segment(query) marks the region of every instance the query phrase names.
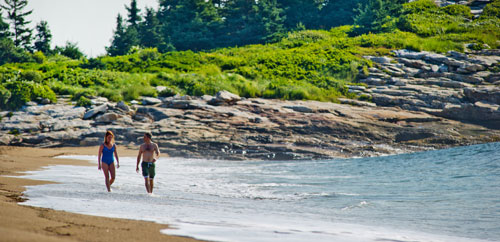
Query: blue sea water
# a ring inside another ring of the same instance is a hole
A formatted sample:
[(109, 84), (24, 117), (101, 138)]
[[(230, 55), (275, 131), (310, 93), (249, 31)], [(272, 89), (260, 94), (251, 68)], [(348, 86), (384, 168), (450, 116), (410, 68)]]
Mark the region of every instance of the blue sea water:
[[(55, 181), (61, 183), (28, 187), (25, 194), (28, 199), (24, 204), (93, 215), (146, 220), (170, 224), (176, 229), (165, 229), (164, 233), (217, 241), (500, 241), (500, 143), (485, 144), (441, 150), (381, 157), (306, 161), (225, 161), (175, 158), (161, 158), (157, 164), (156, 188), (153, 196), (146, 195), (142, 176), (135, 172), (135, 158), (121, 157), (121, 165), (111, 194), (105, 191), (103, 176), (96, 166), (82, 167), (64, 165), (48, 167), (42, 171), (27, 172), (26, 178)], [(96, 165), (96, 156), (71, 156), (70, 158), (85, 159)]]

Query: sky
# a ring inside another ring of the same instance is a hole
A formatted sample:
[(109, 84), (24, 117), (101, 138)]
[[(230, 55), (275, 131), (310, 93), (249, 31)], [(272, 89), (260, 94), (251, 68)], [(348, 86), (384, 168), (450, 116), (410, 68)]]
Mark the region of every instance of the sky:
[[(105, 54), (105, 47), (110, 45), (113, 32), (116, 26), (116, 17), (119, 12), (125, 17), (127, 13), (125, 5), (130, 5), (131, 0), (29, 0), (28, 6), (24, 10), (34, 10), (30, 17), (32, 27), (42, 20), (47, 21), (52, 34), (52, 48), (56, 45), (60, 46), (64, 46), (67, 41), (76, 42), (81, 51), (89, 57), (94, 57)], [(137, 0), (138, 6), (141, 10), (141, 14), (145, 12), (145, 6), (157, 9), (158, 4), (158, 0)]]

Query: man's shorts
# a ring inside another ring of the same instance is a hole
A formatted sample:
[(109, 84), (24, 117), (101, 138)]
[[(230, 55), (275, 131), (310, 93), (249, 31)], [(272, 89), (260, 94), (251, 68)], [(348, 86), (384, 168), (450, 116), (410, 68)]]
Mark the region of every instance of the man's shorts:
[(155, 163), (151, 162), (142, 162), (141, 166), (142, 168), (142, 173), (144, 177), (145, 178), (149, 178), (153, 179), (155, 175)]

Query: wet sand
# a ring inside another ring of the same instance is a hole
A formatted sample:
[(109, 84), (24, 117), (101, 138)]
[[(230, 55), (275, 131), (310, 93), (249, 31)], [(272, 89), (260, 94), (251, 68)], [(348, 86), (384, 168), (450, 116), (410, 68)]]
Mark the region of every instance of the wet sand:
[[(19, 172), (37, 170), (48, 165), (66, 164), (77, 165), (92, 165), (85, 161), (52, 158), (61, 155), (97, 155), (98, 147), (67, 148), (52, 148), (48, 149), (4, 146), (0, 146), (0, 241), (118, 241), (122, 242), (129, 241), (161, 241), (184, 242), (199, 241), (190, 238), (171, 236), (160, 233), (161, 229), (168, 228), (168, 225), (142, 221), (122, 219), (115, 219), (103, 217), (82, 215), (49, 209), (20, 205), (18, 203), (24, 200), (21, 196), (25, 190), (24, 186), (45, 184), (49, 182), (9, 177), (5, 177), (20, 175)], [(119, 156), (137, 156), (137, 151), (118, 147)]]

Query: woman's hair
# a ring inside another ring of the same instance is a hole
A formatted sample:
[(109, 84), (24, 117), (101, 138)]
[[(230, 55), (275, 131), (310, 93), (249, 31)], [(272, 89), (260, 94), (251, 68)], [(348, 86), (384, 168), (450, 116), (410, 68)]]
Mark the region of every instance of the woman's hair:
[(111, 142), (113, 145), (115, 141), (115, 140), (113, 132), (108, 130), (108, 132), (107, 130), (104, 138), (104, 143), (108, 145), (109, 145), (107, 141), (107, 137), (110, 136), (112, 137)]

